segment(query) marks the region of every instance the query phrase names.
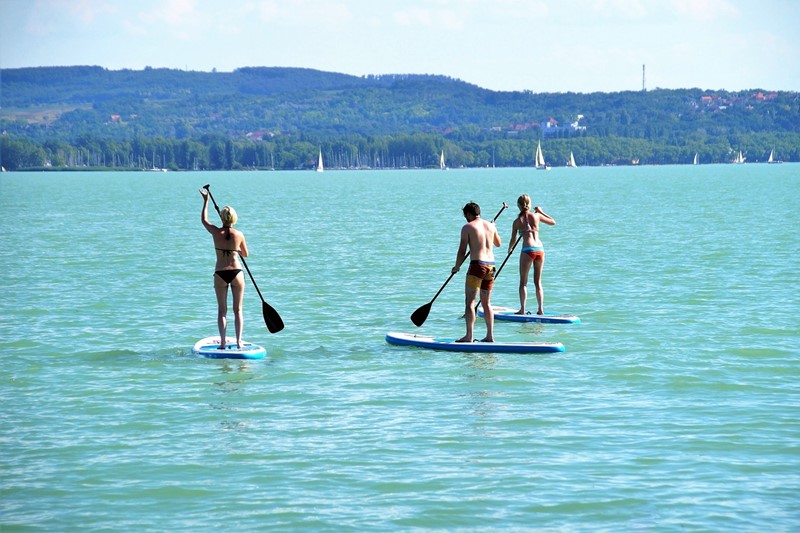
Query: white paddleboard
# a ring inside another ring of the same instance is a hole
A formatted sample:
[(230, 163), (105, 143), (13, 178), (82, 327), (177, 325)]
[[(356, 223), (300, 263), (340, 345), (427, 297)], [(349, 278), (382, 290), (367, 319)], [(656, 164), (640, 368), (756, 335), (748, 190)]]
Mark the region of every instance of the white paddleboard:
[(226, 337), (226, 342), (225, 349), (220, 349), (220, 336), (204, 338), (196, 342), (191, 352), (210, 358), (250, 359), (263, 359), (266, 355), (266, 350), (261, 346), (251, 343), (243, 341), (243, 348), (238, 348), (234, 337)]
[[(581, 322), (578, 316), (566, 314), (557, 314), (547, 313), (543, 315), (539, 315), (529, 312), (523, 315), (516, 314), (518, 309), (498, 306), (492, 306), (495, 320), (505, 321), (522, 322), (552, 323), (559, 324), (576, 324)], [(484, 315), (482, 308), (478, 307), (478, 317), (483, 317)]]
[(461, 352), (517, 353), (538, 353), (561, 352), (565, 351), (563, 344), (555, 342), (478, 342), (466, 343), (456, 342), (454, 338), (436, 338), (427, 335), (393, 332), (386, 334), (386, 341), (390, 344), (404, 346), (412, 346), (437, 350)]

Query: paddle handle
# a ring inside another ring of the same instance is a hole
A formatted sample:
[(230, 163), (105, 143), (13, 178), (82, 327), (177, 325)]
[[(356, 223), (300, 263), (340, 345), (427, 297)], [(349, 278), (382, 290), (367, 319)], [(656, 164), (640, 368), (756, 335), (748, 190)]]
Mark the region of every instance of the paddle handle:
[(501, 215), (504, 210), (508, 208), (508, 204), (504, 202), (503, 203), (501, 208), (492, 220), (493, 224), (495, 222), (497, 218)]

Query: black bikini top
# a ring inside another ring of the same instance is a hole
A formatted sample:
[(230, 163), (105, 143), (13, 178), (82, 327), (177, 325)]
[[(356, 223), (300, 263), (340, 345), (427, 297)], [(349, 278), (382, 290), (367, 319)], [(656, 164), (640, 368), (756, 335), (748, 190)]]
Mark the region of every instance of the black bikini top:
[[(227, 249), (215, 248), (215, 250), (221, 251), (223, 256), (232, 256), (233, 253), (238, 253), (239, 251), (235, 249)], [(223, 225), (223, 230), (227, 230), (226, 240), (230, 240), (231, 236), (231, 226)]]

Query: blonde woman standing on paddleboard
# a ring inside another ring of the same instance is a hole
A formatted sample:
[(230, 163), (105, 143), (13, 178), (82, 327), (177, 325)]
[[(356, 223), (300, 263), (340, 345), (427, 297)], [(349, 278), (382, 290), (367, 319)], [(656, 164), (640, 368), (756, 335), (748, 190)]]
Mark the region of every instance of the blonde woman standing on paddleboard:
[(556, 224), (555, 220), (544, 212), (537, 205), (531, 213), (531, 199), (527, 194), (523, 194), (518, 199), (517, 203), (520, 213), (513, 223), (508, 253), (511, 254), (519, 231), (522, 243), (520, 258), (520, 273), (519, 290), (520, 308), (517, 314), (526, 315), (527, 291), (527, 284), (530, 271), (533, 265), (533, 277), (538, 305), (537, 314), (544, 315), (544, 293), (542, 285), (542, 274), (545, 256), (543, 245), (539, 237), (539, 223), (543, 222), (551, 226)]
[(227, 317), (227, 303), (228, 287), (232, 289), (236, 340), (238, 348), (243, 348), (242, 336), (243, 326), (243, 317), (242, 306), (245, 284), (244, 275), (239, 257), (247, 257), (248, 253), (244, 233), (232, 228), (238, 218), (234, 208), (225, 205), (219, 212), (223, 227), (217, 227), (209, 222), (207, 213), (209, 194), (205, 188), (199, 191), (203, 197), (203, 205), (201, 215), (202, 224), (212, 236), (216, 253), (216, 261), (214, 277), (214, 285), (218, 306), (218, 314), (217, 319), (220, 337), (220, 349), (225, 349), (226, 343)]

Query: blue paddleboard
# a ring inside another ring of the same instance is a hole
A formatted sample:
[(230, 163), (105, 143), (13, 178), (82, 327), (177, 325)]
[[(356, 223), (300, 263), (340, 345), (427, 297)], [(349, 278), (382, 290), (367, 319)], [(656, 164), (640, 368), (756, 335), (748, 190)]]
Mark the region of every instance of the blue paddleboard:
[[(544, 323), (567, 324), (567, 323), (574, 324), (580, 323), (580, 319), (578, 316), (566, 314), (550, 314), (538, 315), (530, 312), (523, 315), (516, 315), (517, 309), (506, 307), (492, 306), (495, 320), (519, 322), (533, 322)], [(478, 307), (478, 317), (483, 317), (484, 314), (482, 308)]]
[(391, 332), (386, 334), (386, 341), (390, 344), (404, 346), (411, 346), (437, 350), (461, 352), (507, 353), (538, 353), (561, 352), (565, 351), (563, 344), (555, 342), (483, 342), (461, 343), (457, 342), (452, 338), (436, 338), (426, 335)]
[(243, 348), (238, 348), (234, 337), (226, 337), (226, 342), (225, 349), (220, 349), (220, 336), (215, 337), (209, 337), (199, 340), (193, 347), (192, 352), (203, 356), (209, 358), (250, 359), (263, 359), (266, 355), (266, 350), (261, 346), (247, 342), (243, 342)]

